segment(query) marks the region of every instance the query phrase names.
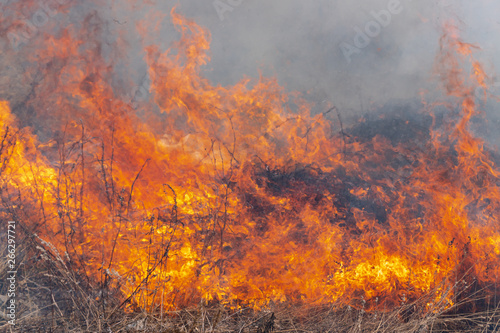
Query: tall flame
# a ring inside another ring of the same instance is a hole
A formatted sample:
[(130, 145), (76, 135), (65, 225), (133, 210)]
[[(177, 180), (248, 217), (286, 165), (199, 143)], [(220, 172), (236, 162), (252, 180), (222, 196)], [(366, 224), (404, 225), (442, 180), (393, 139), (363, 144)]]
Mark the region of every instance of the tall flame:
[[(231, 87), (215, 86), (200, 74), (202, 66), (208, 63), (210, 33), (172, 10), (171, 16), (182, 37), (172, 48), (162, 53), (157, 45), (144, 46), (153, 100), (134, 109), (111, 88), (114, 62), (101, 56), (99, 16), (90, 14), (79, 27), (69, 26), (53, 36), (43, 35), (43, 42), (27, 46), (43, 75), (24, 107), (34, 110), (33, 128), (27, 127), (10, 112), (7, 102), (0, 103), (2, 150), (2, 194), (29, 211), (30, 228), (63, 252), (76, 270), (98, 280), (101, 285), (118, 287), (132, 303), (147, 308), (160, 304), (169, 309), (214, 300), (235, 308), (244, 303), (260, 309), (274, 302), (306, 302), (310, 304), (337, 302), (370, 309), (387, 309), (432, 293), (431, 305), (439, 301), (450, 306), (466, 287), (457, 282), (476, 283), (492, 295), (500, 270), (500, 217), (499, 168), (481, 140), (469, 131), (470, 121), (477, 113), (473, 92), (477, 86), (486, 86), (488, 79), (479, 63), (472, 58), (473, 46), (462, 42), (450, 26), (441, 39), (442, 48), (436, 63), (452, 105), (459, 105), (460, 113), (448, 125), (424, 131), (410, 143), (395, 143), (379, 135), (367, 140), (341, 134), (332, 111), (312, 116), (309, 105), (298, 97), (287, 95), (274, 79), (244, 80)], [(472, 63), (470, 76), (463, 69), (466, 62)], [(144, 35), (148, 28), (145, 22), (138, 28)]]

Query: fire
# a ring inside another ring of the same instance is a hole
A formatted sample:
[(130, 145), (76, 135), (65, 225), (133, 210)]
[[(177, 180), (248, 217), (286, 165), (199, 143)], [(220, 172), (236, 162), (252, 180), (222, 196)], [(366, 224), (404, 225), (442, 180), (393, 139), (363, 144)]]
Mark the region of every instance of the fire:
[[(32, 61), (39, 63), (44, 76), (25, 105), (35, 110), (32, 129), (15, 117), (5, 101), (0, 104), (2, 147), (2, 194), (26, 210), (28, 226), (42, 238), (51, 242), (77, 271), (98, 281), (99, 286), (118, 288), (132, 304), (150, 309), (156, 306), (176, 308), (213, 300), (234, 308), (246, 304), (260, 309), (274, 302), (339, 303), (369, 309), (386, 309), (433, 294), (429, 309), (439, 301), (451, 306), (463, 290), (456, 286), (463, 280), (489, 290), (490, 297), (500, 271), (500, 215), (499, 168), (481, 140), (469, 131), (470, 120), (478, 114), (473, 93), (477, 86), (487, 87), (488, 77), (471, 55), (474, 47), (461, 41), (453, 28), (443, 35), (437, 68), (452, 104), (461, 110), (454, 120), (419, 134), (430, 139), (397, 144), (379, 135), (365, 139), (340, 134), (333, 110), (312, 116), (309, 105), (298, 97), (287, 95), (274, 79), (244, 80), (231, 87), (215, 86), (200, 74), (202, 66), (209, 62), (209, 32), (172, 10), (171, 17), (182, 37), (165, 53), (156, 45), (144, 46), (153, 99), (135, 109), (111, 88), (114, 63), (100, 55), (99, 16), (90, 15), (78, 26), (69, 26), (54, 36), (44, 36), (43, 44), (33, 43)], [(470, 76), (462, 69), (467, 61), (472, 63)], [(144, 36), (149, 26), (144, 22), (138, 29)]]

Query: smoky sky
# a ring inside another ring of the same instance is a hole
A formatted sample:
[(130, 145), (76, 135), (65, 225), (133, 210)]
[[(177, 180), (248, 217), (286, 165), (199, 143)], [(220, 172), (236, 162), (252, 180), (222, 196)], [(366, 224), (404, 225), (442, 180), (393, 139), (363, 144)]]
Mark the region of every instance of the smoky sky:
[[(309, 100), (316, 104), (315, 111), (320, 111), (330, 103), (336, 105), (347, 117), (357, 115), (393, 101), (402, 101), (420, 98), (421, 91), (430, 96), (436, 92), (437, 80), (432, 74), (432, 68), (438, 49), (443, 23), (451, 19), (458, 24), (465, 40), (481, 47), (476, 56), (485, 63), (491, 77), (495, 78), (495, 68), (500, 65), (498, 57), (500, 29), (499, 5), (492, 1), (471, 2), (447, 0), (426, 0), (422, 1), (400, 0), (366, 0), (342, 1), (322, 0), (312, 1), (290, 0), (231, 0), (209, 1), (182, 0), (157, 2), (140, 6), (125, 6), (115, 2), (112, 9), (115, 20), (127, 24), (142, 19), (153, 12), (163, 12), (168, 23), (170, 9), (176, 5), (178, 12), (194, 20), (211, 32), (211, 63), (204, 68), (204, 74), (216, 84), (231, 85), (246, 77), (258, 78), (259, 74), (277, 77), (280, 84), (290, 91), (299, 91)], [(159, 33), (152, 34), (151, 39), (156, 39), (165, 50), (177, 36), (172, 25), (165, 23)], [(347, 53), (345, 47), (351, 47)], [(140, 60), (140, 54), (134, 54)]]
[[(168, 1), (117, 1), (80, 3), (65, 17), (59, 15), (51, 19), (54, 25), (70, 24), (86, 11), (96, 10), (104, 23), (103, 38), (109, 46), (121, 41), (127, 61), (117, 65), (117, 72), (127, 74), (118, 75), (113, 85), (120, 93), (126, 94), (144, 81), (147, 76), (143, 45), (154, 44), (165, 50), (180, 36), (171, 22), (169, 12), (174, 5), (180, 14), (192, 19), (211, 32), (210, 63), (204, 67), (204, 73), (214, 84), (231, 85), (245, 77), (258, 78), (260, 74), (267, 77), (273, 76), (289, 91), (298, 91), (316, 105), (312, 112), (320, 112), (332, 104), (338, 107), (346, 118), (355, 118), (362, 114), (378, 108), (386, 103), (419, 99), (423, 91), (429, 97), (437, 93), (438, 82), (432, 71), (439, 44), (443, 23), (451, 19), (459, 25), (464, 40), (480, 47), (476, 55), (485, 65), (492, 80), (496, 80), (495, 70), (500, 66), (500, 5), (493, 1), (437, 0), (352, 0), (348, 1), (328, 0), (305, 1), (301, 0), (184, 0)], [(163, 16), (163, 24), (142, 36), (137, 33), (137, 23)], [(9, 46), (3, 37), (2, 48)]]

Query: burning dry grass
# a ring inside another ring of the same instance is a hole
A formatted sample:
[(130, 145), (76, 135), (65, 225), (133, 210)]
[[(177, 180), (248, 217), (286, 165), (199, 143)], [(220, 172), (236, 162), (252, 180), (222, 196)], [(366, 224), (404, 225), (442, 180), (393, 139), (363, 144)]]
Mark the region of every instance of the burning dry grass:
[[(132, 293), (124, 294), (121, 290), (121, 277), (104, 265), (100, 267), (104, 278), (98, 281), (85, 272), (85, 257), (70, 258), (67, 252), (63, 254), (52, 244), (50, 239), (44, 239), (33, 232), (33, 226), (20, 221), (22, 239), (18, 243), (23, 245), (18, 251), (19, 270), (18, 277), (18, 329), (24, 332), (178, 332), (405, 332), (494, 332), (500, 329), (500, 305), (491, 286), (481, 286), (475, 280), (470, 267), (464, 272), (460, 267), (465, 262), (464, 257), (454, 264), (457, 272), (454, 283), (436, 281), (434, 289), (416, 299), (406, 299), (405, 294), (410, 295), (412, 286), (408, 285), (407, 294), (403, 293), (396, 306), (377, 306), (377, 300), (366, 300), (362, 297), (352, 303), (355, 307), (347, 306), (342, 302), (334, 302), (327, 305), (311, 305), (306, 302), (282, 303), (271, 302), (263, 309), (257, 310), (242, 303), (236, 310), (215, 301), (201, 300), (197, 306), (186, 306), (176, 310), (165, 310), (160, 296), (159, 300), (141, 303), (141, 299), (151, 299), (151, 294), (161, 290), (162, 285), (157, 283), (152, 287), (148, 286), (148, 274)], [(424, 130), (429, 120), (421, 116), (418, 122), (409, 123), (400, 116), (390, 115), (381, 119), (372, 119), (345, 131), (347, 143), (352, 137), (369, 142), (382, 133), (396, 145), (429, 137), (429, 133)], [(254, 175), (274, 193), (286, 193), (293, 183), (299, 180), (304, 183), (303, 193), (308, 193), (308, 187), (316, 188), (325, 181), (324, 176), (317, 169), (299, 165), (291, 171), (272, 170), (256, 162)], [(5, 218), (26, 221), (39, 214), (39, 208), (24, 200), (18, 194), (4, 197), (2, 213)], [(387, 162), (404, 166), (410, 163), (398, 155), (391, 156), (386, 153)], [(178, 223), (174, 208), (169, 214), (165, 214), (160, 218), (173, 224)], [(257, 198), (247, 199), (258, 211), (267, 214), (265, 205), (258, 208)], [(331, 189), (346, 194), (345, 199), (356, 205), (354, 197), (350, 197), (340, 186)], [(353, 184), (357, 187), (362, 180), (349, 176), (345, 181)], [(161, 265), (162, 259), (151, 257), (150, 267)], [(2, 263), (1, 280), (5, 281), (8, 267)], [(70, 249), (75, 236), (67, 233), (66, 240)], [(113, 197), (117, 196), (116, 189), (111, 189), (109, 195)], [(365, 207), (377, 213), (377, 205)], [(76, 215), (80, 207), (77, 203), (73, 208)], [(356, 222), (347, 219), (343, 223), (348, 225)], [(4, 144), (4, 152), (9, 150), (8, 144)], [(4, 139), (13, 146), (15, 141)], [(384, 215), (380, 219), (383, 224)], [(21, 133), (11, 133), (15, 136)]]
[[(0, 177), (1, 221), (16, 220), (20, 230), (18, 241), (18, 324), (22, 331), (72, 331), (259, 332), (282, 331), (368, 332), (495, 331), (499, 325), (497, 278), (500, 273), (500, 193), (498, 157), (470, 132), (469, 123), (478, 113), (474, 98), (475, 88), (488, 82), (481, 67), (471, 56), (472, 47), (459, 39), (452, 28), (444, 32), (436, 67), (447, 93), (446, 116), (438, 116), (431, 105), (422, 111), (417, 122), (405, 117), (369, 120), (352, 128), (344, 128), (336, 108), (313, 116), (309, 105), (299, 98), (291, 99), (274, 80), (261, 79), (250, 88), (245, 80), (231, 87), (214, 86), (199, 73), (208, 60), (209, 33), (172, 10), (172, 19), (182, 36), (174, 51), (161, 52), (156, 45), (144, 46), (153, 97), (137, 111), (117, 96), (111, 86), (115, 58), (110, 63), (102, 56), (102, 21), (96, 11), (86, 16), (78, 26), (62, 29), (58, 35), (46, 36), (43, 45), (31, 44), (41, 75), (13, 112), (7, 102), (0, 102)], [(146, 34), (148, 24), (144, 23), (139, 32)]]
[[(100, 288), (75, 273), (52, 245), (33, 235), (22, 240), (27, 245), (21, 252), (21, 264), (19, 269), (18, 312), (17, 332), (161, 332), (169, 333), (218, 332), (254, 332), (259, 333), (282, 332), (426, 332), (497, 332), (500, 328), (500, 309), (498, 303), (482, 298), (480, 291), (451, 306), (445, 301), (436, 303), (429, 310), (427, 304), (435, 300), (435, 291), (413, 302), (389, 310), (366, 312), (363, 308), (357, 309), (339, 304), (319, 306), (280, 304), (271, 305), (265, 310), (256, 311), (250, 308), (231, 310), (221, 304), (201, 302), (198, 306), (185, 308), (175, 311), (164, 311), (159, 307), (148, 310), (137, 308), (133, 311), (126, 311), (121, 306), (122, 296), (113, 291)], [(463, 310), (480, 305), (481, 310), (473, 312)], [(6, 277), (6, 270), (1, 270), (0, 276), (4, 281)], [(8, 329), (5, 322), (0, 324), (2, 329)]]

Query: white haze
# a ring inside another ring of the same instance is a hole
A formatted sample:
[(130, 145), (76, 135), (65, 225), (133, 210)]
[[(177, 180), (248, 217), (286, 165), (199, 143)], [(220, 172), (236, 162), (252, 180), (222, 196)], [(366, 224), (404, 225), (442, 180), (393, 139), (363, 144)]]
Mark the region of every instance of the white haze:
[[(178, 12), (205, 27), (211, 32), (211, 60), (204, 73), (214, 84), (231, 85), (246, 76), (258, 78), (260, 70), (264, 76), (275, 76), (288, 91), (298, 91), (315, 104), (314, 112), (324, 111), (328, 104), (336, 105), (345, 119), (353, 118), (387, 104), (419, 100), (422, 91), (429, 96), (436, 92), (437, 80), (432, 74), (432, 68), (438, 48), (442, 24), (451, 18), (459, 23), (464, 39), (481, 47), (477, 55), (486, 66), (492, 79), (496, 79), (495, 68), (500, 68), (500, 4), (492, 0), (471, 1), (459, 0), (399, 0), (401, 12), (391, 16), (390, 22), (374, 37), (370, 39), (370, 44), (347, 60), (340, 47), (343, 42), (353, 46), (357, 28), (364, 29), (367, 23), (374, 20), (372, 12), (387, 11), (389, 6), (397, 0), (222, 0), (137, 1), (135, 5), (109, 0), (109, 6), (99, 6), (97, 12), (105, 23), (103, 34), (108, 45), (115, 43), (121, 30), (127, 33), (119, 35), (129, 47), (126, 59), (118, 68), (118, 73), (125, 72), (133, 77), (133, 83), (117, 78), (113, 85), (120, 93), (127, 94), (142, 82), (147, 73), (141, 39), (136, 30), (136, 24), (150, 15), (164, 13), (165, 17), (160, 32), (148, 34), (146, 43), (156, 43), (165, 51), (178, 36), (170, 20), (169, 12), (174, 5)], [(68, 17), (57, 16), (53, 19), (58, 26), (81, 20), (93, 2), (80, 2)], [(222, 20), (213, 3), (229, 5), (231, 10), (224, 12)], [(496, 105), (489, 103), (489, 117), (495, 121), (498, 117)], [(9, 48), (4, 37), (0, 42), (1, 48)]]
[[(349, 63), (340, 47), (342, 41), (354, 46), (353, 40), (356, 36), (356, 28), (364, 29), (368, 22), (374, 20), (372, 13), (387, 10), (392, 0), (360, 0), (344, 1), (320, 0), (314, 1), (292, 0), (223, 0), (217, 1), (181, 0), (180, 2), (164, 1), (149, 5), (143, 5), (141, 10), (121, 7), (119, 3), (115, 3), (112, 15), (122, 23), (118, 28), (144, 18), (151, 10), (164, 12), (168, 23), (170, 9), (177, 4), (177, 11), (209, 29), (212, 35), (211, 52), (212, 61), (206, 68), (205, 75), (217, 84), (232, 85), (246, 75), (257, 79), (260, 70), (264, 76), (274, 76), (290, 91), (299, 91), (316, 104), (315, 112), (321, 111), (329, 103), (336, 105), (346, 117), (359, 115), (391, 102), (418, 100), (422, 91), (427, 91), (429, 96), (436, 91), (436, 79), (431, 73), (438, 46), (442, 24), (451, 18), (458, 22), (467, 42), (475, 43), (483, 49), (477, 55), (487, 66), (492, 77), (500, 64), (498, 57), (500, 46), (499, 4), (493, 1), (480, 1), (426, 0), (420, 1), (400, 0), (401, 13), (392, 16), (389, 24), (381, 29), (380, 33), (370, 40), (370, 44), (352, 56)], [(177, 36), (171, 24), (164, 24), (159, 41), (165, 49)], [(232, 9), (222, 12), (223, 21), (213, 3)], [(143, 56), (136, 52), (135, 57), (139, 59)], [(139, 80), (141, 70), (136, 72)], [(159, 37), (155, 33), (152, 40)]]

